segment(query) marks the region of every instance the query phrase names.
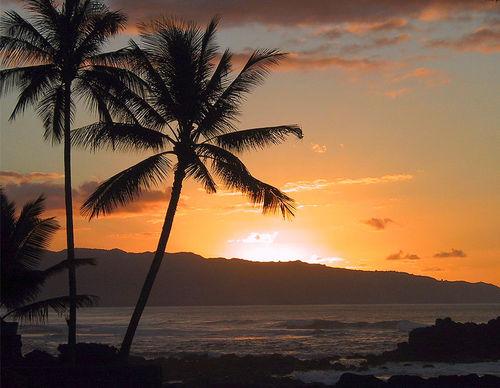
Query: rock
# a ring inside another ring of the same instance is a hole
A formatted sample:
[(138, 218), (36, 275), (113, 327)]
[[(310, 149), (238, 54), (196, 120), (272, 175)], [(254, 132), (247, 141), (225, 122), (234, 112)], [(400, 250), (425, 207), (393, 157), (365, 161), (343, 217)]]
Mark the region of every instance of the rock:
[(372, 364), (377, 364), (389, 361), (430, 361), (453, 362), (472, 362), (500, 360), (500, 316), (484, 324), (468, 323), (456, 323), (449, 318), (437, 319), (435, 325), (428, 327), (416, 328), (410, 332), (408, 342), (398, 344), (396, 350), (385, 352), (380, 355), (371, 355), (366, 358)]
[[(104, 344), (94, 343), (78, 343), (76, 346), (76, 364), (91, 365), (114, 364), (121, 363), (118, 355), (118, 351), (115, 347)], [(63, 364), (69, 362), (68, 344), (62, 344), (58, 346), (58, 351), (60, 352), (59, 359)]]
[(387, 387), (396, 388), (404, 387), (407, 388), (415, 388), (426, 387), (427, 382), (424, 378), (417, 376), (400, 375), (396, 375), (391, 377), (387, 380)]
[(385, 382), (371, 375), (361, 375), (350, 373), (345, 373), (341, 375), (339, 380), (334, 387), (339, 388), (357, 388), (361, 387), (368, 388), (380, 388), (385, 387)]
[(0, 320), (0, 348), (1, 360), (3, 365), (8, 365), (17, 363), (21, 360), (22, 356), (22, 345), (21, 336), (17, 334), (18, 324), (17, 322), (11, 322)]
[(36, 349), (24, 355), (23, 365), (26, 366), (42, 367), (45, 366), (54, 366), (59, 364), (57, 358), (47, 352)]

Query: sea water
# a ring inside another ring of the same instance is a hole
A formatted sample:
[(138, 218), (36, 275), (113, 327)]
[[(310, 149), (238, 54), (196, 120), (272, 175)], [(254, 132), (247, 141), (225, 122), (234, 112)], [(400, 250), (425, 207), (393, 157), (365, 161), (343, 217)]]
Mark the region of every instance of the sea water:
[[(132, 353), (150, 358), (188, 353), (219, 354), (268, 354), (275, 353), (291, 355), (302, 358), (312, 358), (336, 355), (345, 356), (356, 354), (377, 353), (395, 348), (396, 344), (406, 340), (410, 329), (433, 324), (437, 318), (449, 317), (458, 322), (486, 322), (500, 315), (500, 304), (424, 304), (406, 305), (338, 305), (250, 306), (156, 307), (147, 308), (144, 313), (134, 341)], [(120, 346), (133, 308), (116, 308), (99, 307), (78, 310), (78, 342), (97, 342)], [(20, 329), (23, 340), (23, 353), (36, 348), (56, 353), (58, 344), (66, 342), (66, 323), (64, 317), (50, 316), (48, 323), (41, 325), (22, 325)]]

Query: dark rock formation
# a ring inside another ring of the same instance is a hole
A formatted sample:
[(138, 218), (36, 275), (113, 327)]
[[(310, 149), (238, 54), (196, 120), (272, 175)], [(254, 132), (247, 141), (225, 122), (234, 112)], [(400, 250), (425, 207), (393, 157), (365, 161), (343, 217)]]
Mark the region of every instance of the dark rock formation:
[(483, 324), (454, 322), (449, 318), (436, 320), (435, 326), (414, 329), (409, 334), (408, 342), (398, 344), (397, 350), (385, 352), (380, 355), (367, 357), (370, 363), (380, 363), (388, 361), (416, 361), (469, 362), (495, 360), (500, 360), (500, 316)]
[(22, 347), (21, 336), (17, 334), (18, 324), (17, 322), (7, 322), (0, 319), (0, 343), (1, 349), (0, 351), (1, 363), (7, 365), (17, 363), (22, 357), (21, 351)]
[(341, 377), (339, 381), (335, 386), (337, 388), (424, 388), (496, 388), (500, 387), (500, 377), (488, 375), (480, 376), (474, 374), (463, 376), (442, 376), (426, 379), (416, 376), (393, 376), (386, 381), (371, 376), (359, 375), (349, 373), (345, 373)]

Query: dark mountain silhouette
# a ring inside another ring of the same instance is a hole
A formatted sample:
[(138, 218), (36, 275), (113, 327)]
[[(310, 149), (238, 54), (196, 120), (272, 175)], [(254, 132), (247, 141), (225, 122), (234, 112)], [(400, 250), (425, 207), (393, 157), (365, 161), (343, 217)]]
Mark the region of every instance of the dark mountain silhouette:
[[(263, 263), (223, 258), (207, 259), (192, 253), (167, 254), (149, 301), (150, 306), (171, 305), (204, 305), (297, 304), (376, 303), (500, 303), (500, 288), (490, 284), (459, 281), (441, 281), (428, 277), (389, 271), (363, 271), (334, 268), (300, 262), (273, 262)], [(152, 252), (140, 253), (129, 253), (119, 250), (77, 249), (77, 258), (96, 258), (97, 266), (78, 269), (78, 292), (100, 296), (100, 306), (133, 306), (153, 256)], [(62, 293), (67, 289), (66, 274), (60, 274), (48, 283), (45, 291), (49, 294)], [(65, 258), (65, 251), (47, 253), (46, 261), (47, 265)]]

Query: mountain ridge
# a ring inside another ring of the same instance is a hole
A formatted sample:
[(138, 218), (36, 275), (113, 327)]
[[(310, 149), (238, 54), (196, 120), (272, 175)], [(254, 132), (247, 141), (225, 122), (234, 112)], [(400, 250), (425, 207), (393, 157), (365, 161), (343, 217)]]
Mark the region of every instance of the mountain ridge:
[[(492, 283), (439, 280), (428, 276), (395, 271), (369, 271), (330, 267), (323, 264), (311, 264), (300, 261), (276, 262), (257, 262), (234, 258), (207, 258), (191, 252), (167, 253), (150, 298), (150, 305), (200, 305), (303, 304), (327, 304), (344, 303), (348, 304), (425, 303), (500, 303), (500, 288)], [(101, 298), (101, 306), (130, 306), (134, 304), (152, 258), (153, 252), (130, 253), (119, 249), (106, 250), (91, 248), (80, 248), (76, 250), (76, 257), (94, 257), (98, 266), (78, 269), (78, 292), (96, 294)], [(62, 274), (47, 284), (45, 294), (50, 295), (66, 293), (66, 277)], [(46, 253), (46, 265), (64, 258), (65, 250)]]

